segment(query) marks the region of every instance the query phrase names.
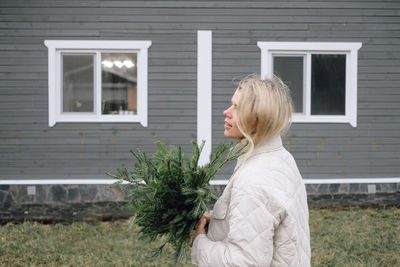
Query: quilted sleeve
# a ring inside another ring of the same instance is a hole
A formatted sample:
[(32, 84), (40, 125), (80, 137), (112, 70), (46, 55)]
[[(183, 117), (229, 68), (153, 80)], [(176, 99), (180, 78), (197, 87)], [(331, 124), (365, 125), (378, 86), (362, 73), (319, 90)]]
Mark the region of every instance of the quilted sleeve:
[(199, 235), (195, 240), (192, 249), (192, 262), (200, 266), (270, 266), (273, 253), (274, 224), (276, 220), (272, 214), (267, 210), (266, 206), (257, 194), (241, 189), (243, 190), (232, 190), (232, 194), (228, 212), (229, 230), (228, 237), (223, 241), (214, 242), (208, 239), (206, 235)]

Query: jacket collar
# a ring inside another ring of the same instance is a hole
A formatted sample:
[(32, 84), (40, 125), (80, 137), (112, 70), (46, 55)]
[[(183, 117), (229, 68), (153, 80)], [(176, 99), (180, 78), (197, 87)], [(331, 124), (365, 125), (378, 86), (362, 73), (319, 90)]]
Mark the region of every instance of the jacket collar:
[[(253, 151), (252, 152), (249, 156), (249, 158), (259, 154), (271, 152), (276, 151), (282, 148), (282, 140), (280, 135), (278, 135), (265, 140), (264, 140), (255, 146)], [(242, 164), (245, 157), (245, 153), (244, 155), (242, 155), (237, 159), (237, 163), (235, 169), (234, 168), (234, 173), (238, 170), (241, 165)]]
[(253, 152), (252, 151), (251, 156), (263, 153), (275, 151), (281, 149), (282, 145), (282, 141), (280, 135), (278, 135), (262, 141), (260, 143), (255, 146)]

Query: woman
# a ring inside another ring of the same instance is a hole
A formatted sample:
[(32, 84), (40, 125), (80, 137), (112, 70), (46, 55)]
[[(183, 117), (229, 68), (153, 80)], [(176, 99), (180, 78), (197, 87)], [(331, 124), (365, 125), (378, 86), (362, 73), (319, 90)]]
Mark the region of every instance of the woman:
[[(212, 214), (205, 214), (196, 227), (192, 249), (192, 262), (200, 266), (310, 266), (310, 238), (308, 222), (308, 213), (307, 198), (304, 183), (293, 158), (289, 152), (283, 147), (280, 135), (289, 128), (292, 109), (291, 99), (286, 86), (279, 79), (263, 80), (253, 75), (241, 80), (232, 98), (232, 105), (223, 113), (225, 117), (225, 136), (229, 138), (241, 139), (248, 142), (247, 152), (239, 158), (234, 172), (220, 198), (215, 204)], [(209, 221), (208, 231), (204, 228)]]

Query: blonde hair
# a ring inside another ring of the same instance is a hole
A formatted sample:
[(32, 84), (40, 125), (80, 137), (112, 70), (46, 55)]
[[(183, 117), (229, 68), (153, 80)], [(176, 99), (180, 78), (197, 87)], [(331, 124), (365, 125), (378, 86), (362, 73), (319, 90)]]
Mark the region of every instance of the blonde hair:
[(293, 107), (289, 89), (279, 78), (275, 77), (272, 79), (261, 79), (257, 74), (251, 74), (240, 81), (238, 85), (239, 97), (237, 105), (237, 126), (248, 142), (247, 149), (247, 158), (251, 153), (256, 145), (265, 140), (277, 135), (281, 135), (289, 129), (291, 122), (291, 118)]

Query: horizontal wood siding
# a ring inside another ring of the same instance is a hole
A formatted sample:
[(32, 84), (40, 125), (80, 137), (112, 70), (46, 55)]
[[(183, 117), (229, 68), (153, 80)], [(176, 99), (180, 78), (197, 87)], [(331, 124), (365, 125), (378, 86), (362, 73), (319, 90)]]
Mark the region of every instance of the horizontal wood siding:
[[(213, 30), (213, 147), (227, 141), (223, 135), (223, 111), (229, 104), (237, 80), (245, 74), (260, 72), (261, 54), (256, 41), (303, 41), (362, 42), (364, 46), (359, 50), (358, 103), (358, 123), (356, 129), (347, 124), (294, 124), (284, 140), (286, 146), (293, 154), (305, 178), (379, 177), (399, 177), (400, 165), (400, 1), (359, 0), (339, 1), (102, 1), (98, 0), (78, 1), (42, 1), (1, 0), (0, 5), (0, 179), (83, 178), (106, 178), (105, 172), (133, 162), (129, 150), (139, 148), (152, 153), (155, 149), (154, 143), (157, 139), (170, 144), (183, 146), (184, 152), (190, 154), (190, 141), (196, 137), (197, 30)], [(58, 123), (52, 128), (48, 127), (47, 49), (43, 42), (50, 39), (91, 40), (152, 40), (152, 45), (149, 49), (149, 88), (149, 127), (143, 128), (139, 123)], [(234, 163), (230, 163), (217, 177), (222, 179), (230, 177)]]

